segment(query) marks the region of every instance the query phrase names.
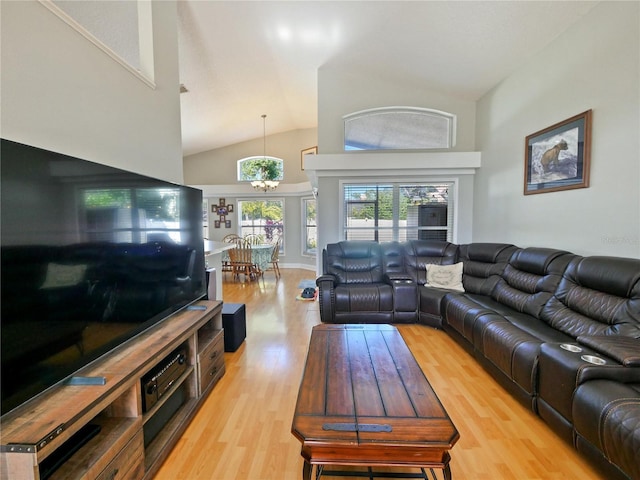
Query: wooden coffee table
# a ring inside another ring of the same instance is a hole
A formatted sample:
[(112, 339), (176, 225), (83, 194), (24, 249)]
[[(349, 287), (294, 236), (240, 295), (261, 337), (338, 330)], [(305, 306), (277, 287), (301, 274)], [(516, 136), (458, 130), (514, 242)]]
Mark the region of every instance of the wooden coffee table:
[(304, 459), (303, 480), (310, 480), (315, 465), (317, 477), (329, 465), (410, 467), (434, 469), (442, 469), (445, 479), (451, 479), (449, 451), (459, 438), (458, 432), (397, 329), (389, 325), (336, 325), (322, 324), (313, 328), (304, 372), (299, 391), (292, 427), (292, 434), (302, 442), (301, 454)]

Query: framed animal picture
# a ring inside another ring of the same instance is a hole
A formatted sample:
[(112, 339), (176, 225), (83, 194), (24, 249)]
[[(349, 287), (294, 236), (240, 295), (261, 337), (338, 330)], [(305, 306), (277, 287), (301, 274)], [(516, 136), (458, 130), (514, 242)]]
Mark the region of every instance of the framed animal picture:
[(525, 195), (589, 187), (589, 182), (592, 110), (584, 112), (528, 136), (525, 141), (524, 190)]

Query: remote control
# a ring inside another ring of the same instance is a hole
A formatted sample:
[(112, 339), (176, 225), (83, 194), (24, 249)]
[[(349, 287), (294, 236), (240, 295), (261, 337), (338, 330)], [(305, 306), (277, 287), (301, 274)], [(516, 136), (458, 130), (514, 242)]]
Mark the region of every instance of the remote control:
[(68, 385), (106, 385), (106, 377), (88, 377), (76, 376), (71, 378), (65, 383)]

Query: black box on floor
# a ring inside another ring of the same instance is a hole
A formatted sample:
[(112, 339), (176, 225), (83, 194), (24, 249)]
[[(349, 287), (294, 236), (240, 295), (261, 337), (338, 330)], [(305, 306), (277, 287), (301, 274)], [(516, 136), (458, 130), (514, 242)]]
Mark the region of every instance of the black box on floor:
[(246, 311), (245, 304), (223, 303), (222, 313), (222, 317), (224, 333), (224, 346), (225, 352), (234, 352), (242, 343), (246, 336)]

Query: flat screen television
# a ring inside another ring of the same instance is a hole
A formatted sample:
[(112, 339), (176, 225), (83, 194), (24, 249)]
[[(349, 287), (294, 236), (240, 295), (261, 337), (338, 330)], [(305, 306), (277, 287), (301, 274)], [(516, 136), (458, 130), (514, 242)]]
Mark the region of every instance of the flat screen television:
[(206, 289), (202, 227), (202, 191), (62, 154), (1, 139), (0, 164), (1, 194), (1, 281), (0, 314), (1, 358), (1, 415), (5, 414), (69, 378), (81, 368), (205, 295)]

